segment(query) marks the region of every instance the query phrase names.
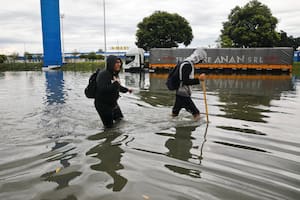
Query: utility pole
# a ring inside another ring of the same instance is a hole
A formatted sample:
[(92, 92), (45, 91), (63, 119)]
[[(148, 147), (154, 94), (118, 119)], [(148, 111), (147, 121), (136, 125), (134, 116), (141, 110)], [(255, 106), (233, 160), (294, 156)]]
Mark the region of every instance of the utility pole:
[(62, 40), (62, 62), (65, 63), (65, 59), (64, 52), (65, 54), (64, 47), (64, 31), (63, 20), (65, 16), (66, 15), (62, 14), (60, 15), (61, 19), (61, 26)]
[(106, 61), (106, 53), (107, 49), (106, 42), (106, 19), (105, 4), (105, 0), (103, 0), (103, 10), (104, 18), (103, 16), (104, 23), (103, 21), (104, 26), (103, 24), (104, 28), (104, 51), (105, 55), (104, 53), (105, 59)]

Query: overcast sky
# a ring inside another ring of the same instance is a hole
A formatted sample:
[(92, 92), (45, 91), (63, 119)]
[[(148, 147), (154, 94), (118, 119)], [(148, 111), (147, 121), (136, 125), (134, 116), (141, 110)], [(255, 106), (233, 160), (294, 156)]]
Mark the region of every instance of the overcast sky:
[[(126, 46), (133, 47), (136, 40), (135, 34), (137, 25), (145, 17), (149, 16), (155, 11), (166, 11), (170, 13), (177, 13), (188, 20), (193, 30), (194, 39), (189, 47), (214, 47), (218, 37), (222, 28), (222, 22), (226, 21), (229, 13), (236, 6), (243, 6), (250, 0), (126, 0), (106, 0), (106, 17), (107, 49), (110, 50), (112, 46)], [(16, 52), (23, 56), (24, 50), (33, 53), (37, 53), (42, 52), (41, 16), (40, 11), (40, 0), (0, 0), (0, 53), (9, 54)], [(99, 49), (104, 49), (103, 24), (103, 0), (60, 0), (60, 12), (65, 15), (63, 22), (64, 42), (65, 52), (71, 52), (75, 50), (82, 52), (86, 52), (95, 51)], [(277, 27), (277, 31), (283, 30), (294, 37), (300, 37), (300, 0), (261, 0), (259, 1), (268, 6), (271, 10), (273, 15), (279, 20)]]

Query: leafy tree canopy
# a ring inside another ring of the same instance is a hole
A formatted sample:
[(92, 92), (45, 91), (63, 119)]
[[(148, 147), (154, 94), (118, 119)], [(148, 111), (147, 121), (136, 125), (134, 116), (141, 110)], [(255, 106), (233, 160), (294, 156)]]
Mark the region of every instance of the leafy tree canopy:
[(186, 46), (190, 44), (193, 38), (192, 29), (190, 26), (188, 21), (184, 18), (177, 14), (171, 14), (166, 12), (160, 11), (155, 11), (151, 16), (143, 18), (145, 19), (137, 25), (138, 29), (136, 33), (137, 40), (136, 45), (141, 48), (147, 51), (151, 48), (163, 48), (178, 47), (178, 44), (182, 43)]
[(220, 38), (222, 47), (272, 47), (276, 45), (280, 39), (279, 33), (276, 32), (275, 29), (278, 22), (277, 18), (273, 17), (270, 9), (265, 5), (256, 0), (252, 0), (243, 7), (236, 6), (231, 12), (228, 17), (228, 21), (223, 23), (223, 28), (221, 32)]
[(288, 36), (287, 33), (281, 30), (279, 34), (280, 34), (280, 40), (277, 45), (279, 47), (293, 47), (294, 51), (295, 50), (299, 47), (300, 47), (300, 37), (295, 38), (292, 36)]
[(7, 59), (7, 56), (5, 55), (0, 54), (0, 63), (4, 63)]

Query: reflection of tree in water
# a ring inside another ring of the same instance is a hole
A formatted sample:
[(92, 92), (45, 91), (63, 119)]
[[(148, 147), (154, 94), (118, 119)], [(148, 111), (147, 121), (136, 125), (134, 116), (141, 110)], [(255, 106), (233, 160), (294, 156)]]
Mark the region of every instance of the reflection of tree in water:
[(114, 191), (121, 191), (127, 183), (127, 179), (119, 174), (119, 173), (116, 172), (119, 170), (124, 169), (124, 167), (121, 163), (122, 154), (124, 153), (123, 149), (121, 148), (121, 144), (117, 143), (114, 143), (114, 140), (122, 134), (114, 132), (113, 132), (109, 130), (107, 131), (90, 137), (87, 139), (94, 140), (99, 140), (104, 139), (104, 142), (102, 142), (99, 145), (95, 146), (89, 150), (86, 154), (87, 155), (91, 155), (96, 158), (98, 158), (101, 162), (97, 164), (91, 166), (91, 169), (108, 173), (113, 179), (113, 183), (109, 184), (106, 186), (108, 189), (112, 189)]
[[(165, 145), (169, 150), (170, 151), (166, 154), (170, 157), (181, 160), (190, 162), (188, 161), (191, 159), (196, 159), (194, 158), (200, 159), (201, 163), (202, 155), (198, 156), (194, 155), (190, 152), (193, 147), (193, 143), (192, 140), (196, 139), (191, 136), (193, 131), (195, 130), (197, 126), (191, 126), (189, 127), (176, 127), (176, 133), (173, 135), (169, 134), (159, 133), (158, 134), (170, 137), (166, 142)], [(193, 169), (190, 169), (178, 166), (172, 165), (165, 165), (168, 169), (174, 172), (181, 174), (187, 175), (194, 178), (200, 178), (200, 175), (201, 171)], [(201, 148), (201, 152), (202, 154), (202, 150)]]

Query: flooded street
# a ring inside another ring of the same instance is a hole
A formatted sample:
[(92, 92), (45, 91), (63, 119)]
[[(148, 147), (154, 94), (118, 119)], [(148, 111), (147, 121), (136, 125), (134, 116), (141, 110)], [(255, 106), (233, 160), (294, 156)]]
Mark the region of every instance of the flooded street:
[(41, 72), (0, 72), (0, 199), (7, 200), (31, 199), (38, 200), (92, 200), (96, 199), (107, 200), (174, 200), (261, 199), (296, 200), (300, 197), (300, 79), (287, 75), (208, 75), (206, 83), (207, 89), (207, 98), (210, 123), (206, 124), (203, 94), (200, 86), (195, 87), (192, 97), (201, 113), (201, 122), (194, 122), (190, 114), (183, 110), (178, 117), (173, 119), (170, 115), (175, 96), (173, 92), (168, 91), (165, 86), (167, 74), (121, 73), (122, 83), (133, 90), (133, 94), (122, 94), (118, 102), (125, 117), (115, 128), (108, 130), (102, 129), (102, 123), (94, 107), (93, 100), (86, 98), (83, 92), (91, 73), (83, 72)]

